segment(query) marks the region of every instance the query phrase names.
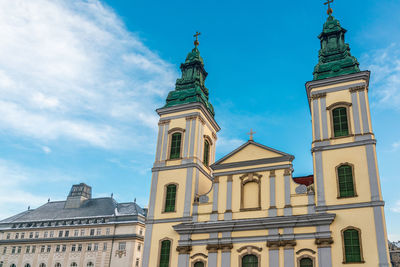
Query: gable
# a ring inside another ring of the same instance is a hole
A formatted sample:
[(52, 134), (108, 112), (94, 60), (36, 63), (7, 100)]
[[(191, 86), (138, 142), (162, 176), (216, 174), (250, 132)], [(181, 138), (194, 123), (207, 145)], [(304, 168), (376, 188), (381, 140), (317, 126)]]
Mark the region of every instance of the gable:
[(245, 162), (262, 160), (269, 159), (281, 159), (285, 158), (287, 160), (294, 157), (290, 155), (268, 147), (255, 142), (250, 140), (238, 148), (221, 159), (214, 163), (212, 167), (214, 167), (240, 162)]

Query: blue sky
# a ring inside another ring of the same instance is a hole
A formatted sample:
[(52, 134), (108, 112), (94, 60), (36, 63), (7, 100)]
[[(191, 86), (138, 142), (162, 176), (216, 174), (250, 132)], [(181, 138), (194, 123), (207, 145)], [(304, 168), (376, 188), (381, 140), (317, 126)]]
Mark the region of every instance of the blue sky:
[[(192, 47), (194, 32), (200, 31), (200, 49), (209, 75), (206, 82), (221, 130), (217, 144), (218, 159), (247, 140), (249, 128), (256, 130), (255, 141), (294, 155), (294, 176), (312, 174), (310, 114), (306, 98), (304, 84), (311, 79), (319, 48), (318, 35), (326, 18), (326, 8), (321, 1), (209, 1), (197, 1), (55, 0), (17, 1), (0, 1), (0, 145), (0, 219), (27, 209), (29, 204), (33, 209), (46, 202), (49, 197), (53, 200), (64, 200), (72, 183), (85, 182), (92, 186), (95, 197), (113, 195), (121, 202), (136, 200), (143, 206), (147, 206), (154, 153), (158, 118), (154, 110), (163, 105), (167, 94), (180, 74), (179, 67)], [(389, 236), (393, 240), (399, 240), (400, 203), (397, 165), (400, 159), (400, 17), (395, 15), (400, 11), (400, 2), (396, 0), (336, 0), (333, 6), (335, 16), (348, 31), (346, 38), (362, 69), (372, 71), (372, 78), (369, 92), (374, 129), (378, 142), (377, 149)]]

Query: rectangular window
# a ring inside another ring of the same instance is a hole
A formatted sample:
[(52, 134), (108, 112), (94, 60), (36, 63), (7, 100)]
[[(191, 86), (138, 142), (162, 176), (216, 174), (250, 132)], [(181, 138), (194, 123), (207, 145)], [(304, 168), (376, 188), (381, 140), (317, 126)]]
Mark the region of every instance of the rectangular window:
[(106, 228), (106, 235), (110, 235), (110, 228)]
[(172, 184), (171, 184), (167, 186), (166, 191), (165, 208), (164, 212), (174, 212), (175, 210), (176, 191), (176, 185)]
[(16, 247), (14, 246), (12, 246), (12, 250), (11, 254), (15, 254), (16, 250)]
[(82, 251), (82, 244), (78, 244), (78, 251)]
[(338, 172), (339, 186), (339, 193), (340, 197), (354, 197), (355, 195), (354, 186), (353, 181), (352, 168), (350, 165), (343, 165), (337, 168)]
[(176, 159), (180, 158), (181, 142), (181, 138), (182, 134), (180, 133), (174, 133), (173, 135), (172, 133), (171, 142), (170, 159)]
[(44, 245), (42, 245), (40, 251), (40, 253), (44, 253), (45, 251), (46, 246)]
[(11, 235), (10, 233), (7, 233), (6, 239), (10, 239)]
[(107, 244), (105, 241), (103, 244), (103, 251), (106, 251), (107, 249)]
[(29, 234), (29, 238), (32, 239), (33, 237), (33, 232), (30, 232)]
[(60, 245), (56, 245), (56, 252), (60, 252)]
[(79, 230), (74, 230), (74, 235), (75, 237), (79, 235)]
[(63, 231), (59, 231), (58, 236), (58, 237), (62, 237), (63, 235)]
[(36, 239), (39, 238), (39, 232), (35, 232), (35, 237)]
[(18, 239), (19, 237), (19, 233), (16, 233), (15, 235), (15, 239)]
[(88, 244), (87, 249), (87, 251), (91, 251), (92, 249), (92, 244)]
[(139, 243), (137, 248), (139, 252), (141, 249), (141, 244)]
[(126, 250), (126, 242), (119, 242), (118, 250), (122, 251)]
[(48, 232), (46, 230), (44, 233), (44, 238), (47, 238), (48, 236)]
[(7, 247), (4, 247), (3, 250), (3, 254), (6, 254), (7, 250)]
[(139, 267), (139, 266), (140, 261), (138, 257), (136, 260), (135, 267)]
[(204, 165), (209, 166), (209, 162), (210, 150), (210, 145), (208, 141), (206, 139), (204, 143), (203, 157), (203, 161)]
[(22, 249), (21, 245), (20, 247), (19, 245), (17, 248), (17, 254), (20, 254)]
[(50, 238), (53, 238), (54, 236), (54, 231), (50, 231)]
[(96, 235), (101, 235), (101, 229), (99, 229), (101, 228), (97, 229), (97, 231)]
[(346, 263), (351, 263), (362, 262), (361, 257), (361, 252), (359, 236), (358, 231), (354, 229), (350, 229), (343, 232), (344, 243), (345, 255), (345, 259)]
[(35, 245), (33, 246), (32, 247), (31, 253), (35, 253), (36, 251), (36, 246)]
[(99, 247), (98, 243), (95, 243), (94, 246), (94, 251), (98, 251), (98, 247)]
[(335, 137), (348, 136), (349, 134), (348, 126), (347, 113), (347, 108), (343, 107), (335, 108), (332, 112), (333, 119), (334, 135)]
[(139, 234), (140, 235), (142, 236), (143, 234), (143, 229), (141, 228), (140, 227)]
[(165, 240), (161, 242), (160, 256), (160, 260), (159, 265), (161, 267), (167, 267), (169, 266), (170, 252), (171, 241), (167, 240)]
[(28, 254), (30, 253), (30, 246), (26, 246), (26, 250), (25, 253)]
[(81, 236), (84, 236), (85, 234), (85, 229), (81, 229)]
[(51, 251), (51, 245), (47, 245), (47, 253), (50, 253)]
[(25, 233), (21, 233), (21, 239), (24, 239), (25, 237)]
[(95, 234), (95, 229), (90, 229), (90, 236), (94, 236)]
[(69, 235), (69, 230), (66, 230), (65, 233), (65, 235), (63, 236), (68, 237)]
[(66, 245), (62, 245), (62, 252), (66, 252)]
[(76, 244), (73, 244), (71, 247), (71, 251), (74, 252), (76, 251)]

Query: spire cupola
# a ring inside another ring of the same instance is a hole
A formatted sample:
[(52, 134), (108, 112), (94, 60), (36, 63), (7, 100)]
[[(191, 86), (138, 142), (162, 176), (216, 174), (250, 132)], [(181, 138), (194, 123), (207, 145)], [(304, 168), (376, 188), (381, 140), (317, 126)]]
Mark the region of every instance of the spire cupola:
[(194, 103), (202, 103), (211, 114), (214, 117), (214, 111), (213, 107), (209, 101), (209, 94), (208, 90), (205, 86), (205, 80), (208, 74), (204, 68), (204, 63), (199, 51), (198, 46), (199, 45), (198, 36), (201, 34), (197, 32), (195, 35), (196, 39), (194, 42), (195, 47), (188, 54), (184, 63), (181, 64), (180, 68), (182, 72), (182, 78), (177, 79), (176, 83), (175, 90), (170, 92), (167, 98), (165, 107), (170, 107), (183, 104)]
[(356, 58), (351, 55), (349, 44), (345, 43), (345, 37), (346, 29), (342, 28), (339, 21), (332, 16), (332, 9), (328, 9), (328, 16), (327, 20), (324, 24), (322, 33), (318, 37), (321, 42), (321, 48), (319, 52), (319, 63), (315, 66), (313, 74), (313, 80), (317, 80), (360, 72), (359, 64)]

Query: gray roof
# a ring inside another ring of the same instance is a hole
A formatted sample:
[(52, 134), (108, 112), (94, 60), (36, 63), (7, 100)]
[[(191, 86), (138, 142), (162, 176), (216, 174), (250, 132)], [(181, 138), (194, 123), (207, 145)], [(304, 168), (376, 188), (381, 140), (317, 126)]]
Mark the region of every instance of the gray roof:
[(79, 208), (64, 208), (66, 201), (59, 201), (49, 202), (35, 209), (28, 210), (8, 218), (0, 221), (0, 224), (5, 224), (27, 222), (48, 221), (74, 219), (95, 217), (126, 216), (133, 216), (137, 215), (146, 216), (146, 210), (141, 208), (140, 206), (133, 202), (123, 203), (118, 203), (112, 198), (109, 197), (105, 198), (97, 198), (85, 200), (83, 202)]

